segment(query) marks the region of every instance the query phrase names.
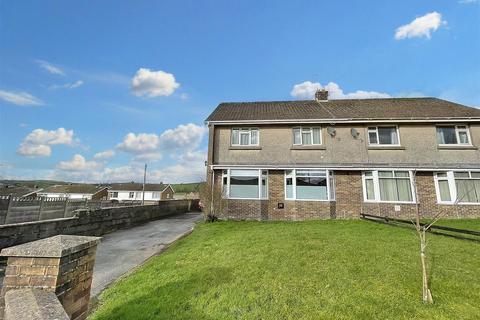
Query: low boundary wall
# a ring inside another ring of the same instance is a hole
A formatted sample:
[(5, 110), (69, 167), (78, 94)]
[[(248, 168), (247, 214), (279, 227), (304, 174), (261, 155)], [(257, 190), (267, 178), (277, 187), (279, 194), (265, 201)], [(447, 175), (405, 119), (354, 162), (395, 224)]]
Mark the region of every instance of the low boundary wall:
[(182, 213), (195, 211), (199, 210), (199, 200), (170, 200), (166, 201), (160, 201), (159, 204), (138, 206), (106, 208), (89, 210), (78, 210), (73, 217), (22, 223), (0, 225), (0, 249), (57, 235), (73, 235), (100, 236), (104, 234), (168, 216)]

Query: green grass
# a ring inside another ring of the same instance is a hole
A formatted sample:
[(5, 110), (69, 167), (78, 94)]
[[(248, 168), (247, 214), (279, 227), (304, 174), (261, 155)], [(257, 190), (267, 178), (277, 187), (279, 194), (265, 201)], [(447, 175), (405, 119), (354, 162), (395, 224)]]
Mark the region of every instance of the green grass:
[(195, 192), (199, 192), (204, 183), (205, 182), (199, 182), (197, 183), (187, 183), (171, 184), (176, 193), (184, 193)]
[[(421, 302), (421, 269), (418, 248), (418, 240), (413, 230), (364, 221), (316, 221), (312, 222), (222, 222), (199, 225), (193, 233), (175, 244), (164, 253), (152, 259), (137, 271), (105, 291), (100, 298), (99, 306), (90, 319), (356, 319), (480, 319), (480, 243), (435, 235), (428, 235), (428, 262), (432, 291), (435, 302), (432, 306)], [(478, 228), (480, 220), (463, 220), (463, 227)]]

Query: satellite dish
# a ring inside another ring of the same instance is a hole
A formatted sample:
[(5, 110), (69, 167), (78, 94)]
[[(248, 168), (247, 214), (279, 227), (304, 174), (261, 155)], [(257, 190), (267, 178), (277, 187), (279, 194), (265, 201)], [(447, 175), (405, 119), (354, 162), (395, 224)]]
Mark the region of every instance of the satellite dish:
[(356, 139), (359, 135), (359, 133), (354, 127), (353, 129), (352, 127), (351, 132), (352, 137)]
[(332, 136), (335, 136), (336, 132), (336, 129), (333, 127), (327, 127), (327, 132), (330, 136), (334, 137)]

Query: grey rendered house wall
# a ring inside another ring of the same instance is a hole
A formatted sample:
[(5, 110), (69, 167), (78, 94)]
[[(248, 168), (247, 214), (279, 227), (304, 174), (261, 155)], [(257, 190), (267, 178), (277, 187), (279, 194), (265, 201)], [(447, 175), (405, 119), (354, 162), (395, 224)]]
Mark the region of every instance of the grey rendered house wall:
[[(417, 124), (398, 124), (401, 145), (401, 149), (373, 149), (368, 146), (367, 135), (368, 124), (335, 124), (336, 134), (333, 138), (326, 131), (327, 124), (322, 124), (322, 134), (323, 148), (298, 150), (293, 147), (292, 125), (266, 125), (256, 126), (260, 131), (260, 150), (237, 149), (230, 147), (230, 136), (231, 126), (215, 126), (214, 143), (209, 146), (213, 148), (213, 153), (209, 156), (209, 164), (243, 164), (284, 165), (288, 164), (293, 165), (314, 164), (318, 165), (379, 164), (396, 164), (418, 166), (447, 166), (457, 167), (461, 166), (480, 167), (480, 152), (477, 148), (480, 144), (480, 124), (469, 124), (473, 148), (443, 149), (437, 146), (436, 135), (436, 126), (432, 123), (421, 123)], [(359, 131), (359, 135), (355, 140), (351, 134), (352, 127)]]

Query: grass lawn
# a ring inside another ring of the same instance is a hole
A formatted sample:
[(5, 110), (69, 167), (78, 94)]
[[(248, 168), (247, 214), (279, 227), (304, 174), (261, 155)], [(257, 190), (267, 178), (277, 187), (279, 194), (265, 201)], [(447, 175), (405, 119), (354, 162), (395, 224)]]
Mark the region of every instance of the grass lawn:
[[(89, 319), (343, 319), (480, 319), (480, 243), (429, 234), (427, 248), (431, 287), (435, 303), (430, 306), (421, 302), (421, 268), (416, 234), (412, 230), (365, 221), (314, 221), (310, 222), (221, 222), (198, 225), (193, 233), (175, 244), (164, 253), (152, 259), (136, 272), (105, 291), (101, 296), (99, 306)], [(456, 226), (478, 230), (480, 219), (450, 223)]]

